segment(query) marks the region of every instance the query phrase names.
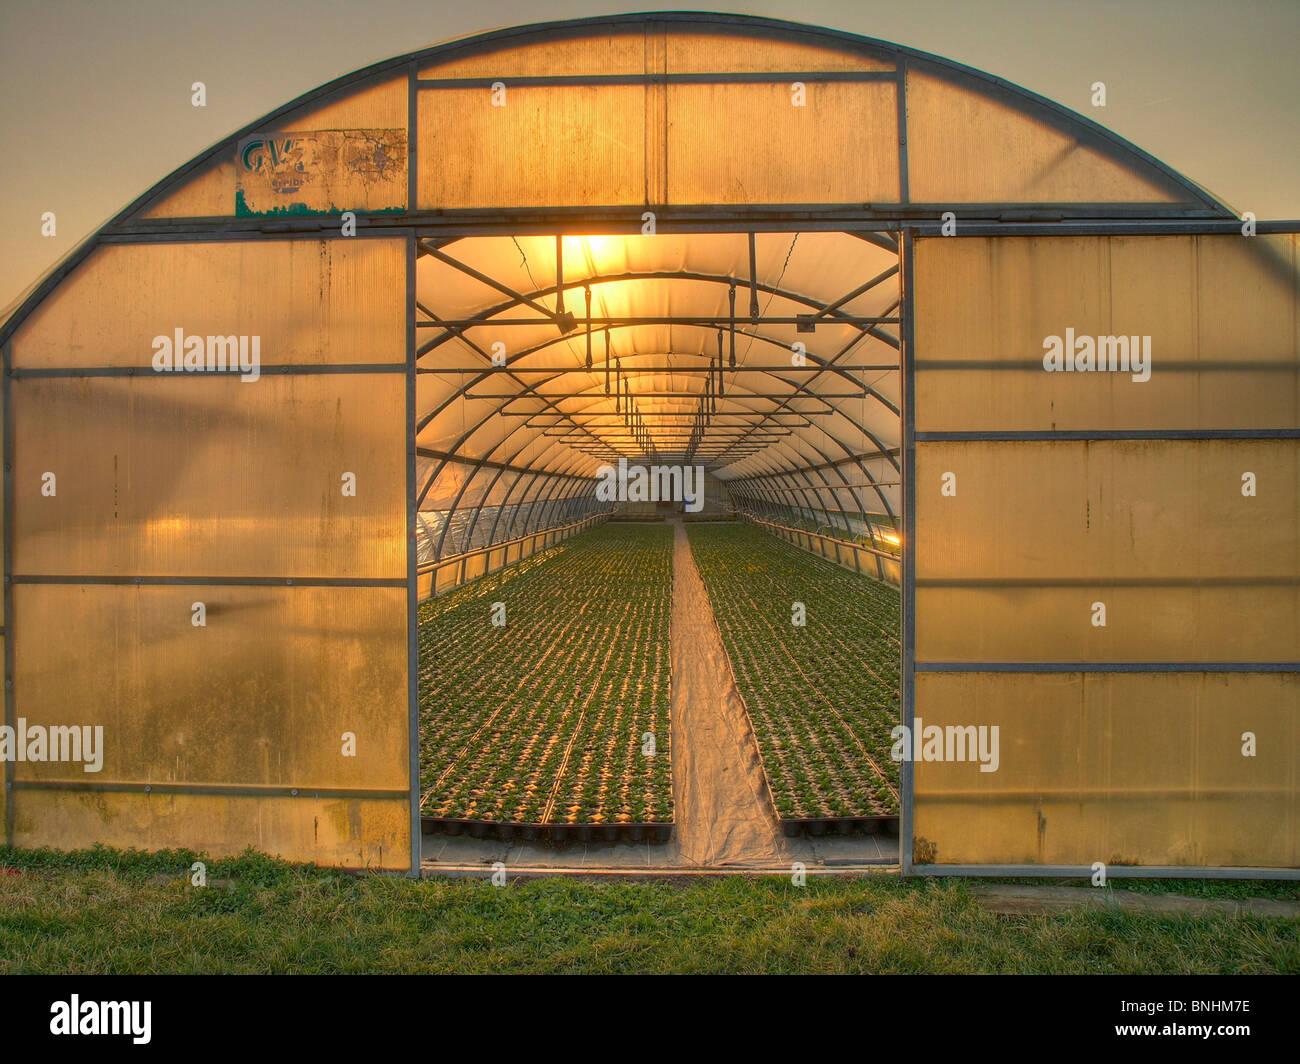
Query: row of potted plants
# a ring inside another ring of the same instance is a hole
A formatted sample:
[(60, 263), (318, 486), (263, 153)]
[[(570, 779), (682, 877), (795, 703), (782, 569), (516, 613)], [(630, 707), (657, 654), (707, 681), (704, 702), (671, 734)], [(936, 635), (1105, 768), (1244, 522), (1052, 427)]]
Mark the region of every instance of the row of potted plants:
[[(827, 562), (748, 525), (693, 526), (689, 532), (694, 559), (706, 587), (738, 687), (748, 707), (778, 812), (783, 819), (868, 818), (898, 814), (898, 766), (890, 759), (891, 731), (899, 720), (900, 631), (901, 605), (897, 589)], [(793, 624), (795, 603), (802, 603), (802, 625)]]
[[(603, 825), (672, 823), (672, 786), (668, 715), (672, 532), (668, 526), (607, 525), (571, 539), (549, 553), (546, 565), (522, 563), (425, 604), (419, 614), (422, 813), (437, 820), (537, 824)], [(494, 603), (504, 603), (504, 625), (493, 624)], [(646, 732), (654, 735), (654, 757), (643, 752)]]

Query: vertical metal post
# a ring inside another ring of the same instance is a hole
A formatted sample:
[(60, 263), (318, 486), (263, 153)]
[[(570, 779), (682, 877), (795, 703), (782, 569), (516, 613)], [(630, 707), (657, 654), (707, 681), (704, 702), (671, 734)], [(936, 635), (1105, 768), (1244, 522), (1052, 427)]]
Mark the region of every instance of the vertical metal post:
[[(406, 511), (408, 592), (408, 718), (411, 830), (410, 876), (419, 877), (421, 860), (419, 723), (418, 656), (419, 652), (418, 629), (419, 590), (416, 533), (418, 494), (416, 471), (416, 368), (417, 352), (416, 307), (416, 281), (417, 245), (415, 232), (411, 230), (406, 237), (406, 339), (407, 495)], [(408, 159), (407, 212), (414, 212), (418, 202), (418, 65), (413, 62), (408, 65)], [(433, 571), (430, 578), (430, 598), (437, 594), (438, 571)]]
[[(913, 280), (915, 237), (911, 229), (903, 227), (900, 232), (902, 262), (900, 344), (902, 400), (901, 405), (903, 518), (901, 591), (902, 611), (902, 662), (900, 686), (902, 721), (910, 736), (915, 714), (915, 615), (916, 607), (915, 564), (917, 547), (915, 461), (916, 446), (915, 369), (915, 301)], [(903, 875), (912, 873), (914, 837), (914, 764), (908, 756), (900, 764), (900, 857)]]
[(408, 685), (408, 706), (411, 846), (409, 876), (418, 878), (420, 874), (421, 846), (420, 804), (420, 759), (418, 667), (419, 644), (418, 637), (418, 567), (416, 533), (417, 482), (416, 471), (416, 365), (417, 351), (416, 320), (416, 277), (417, 245), (414, 230), (406, 234), (406, 381), (407, 491), (405, 521), (407, 539)]
[[(3, 617), (4, 643), (4, 723), (11, 728), (16, 728), (14, 693), (14, 623), (12, 578), (14, 493), (13, 484), (14, 458), (14, 438), (12, 412), (12, 344), (6, 343), (0, 356), (2, 377), (0, 381), (3, 428)], [(15, 762), (7, 757), (4, 761), (5, 815), (5, 844), (13, 847), (15, 840)]]
[(418, 199), (418, 149), (417, 145), (418, 131), (418, 65), (413, 62), (408, 65), (408, 143), (407, 212), (415, 212)]
[(557, 318), (562, 318), (565, 312), (563, 277), (563, 253), (562, 242), (564, 237), (560, 234), (556, 234), (556, 276), (557, 280), (556, 293), (556, 312)]
[(586, 354), (585, 367), (589, 372), (593, 366), (592, 355), (591, 307), (591, 287), (588, 285), (584, 287), (586, 311), (586, 329), (585, 333), (586, 341)]
[(906, 205), (910, 203), (910, 187), (907, 127), (906, 90), (907, 58), (899, 53), (896, 63), (896, 94), (899, 174), (899, 195), (901, 204)]
[(730, 335), (729, 364), (731, 368), (735, 368), (737, 363), (736, 352), (735, 308), (736, 292), (736, 286), (734, 280), (729, 284), (729, 331)]

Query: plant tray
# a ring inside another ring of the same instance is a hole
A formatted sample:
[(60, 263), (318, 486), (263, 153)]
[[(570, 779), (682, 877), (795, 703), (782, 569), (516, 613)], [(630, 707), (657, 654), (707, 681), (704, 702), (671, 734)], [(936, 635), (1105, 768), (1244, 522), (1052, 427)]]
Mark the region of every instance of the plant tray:
[(872, 816), (866, 817), (818, 818), (812, 819), (782, 819), (780, 823), (784, 836), (792, 838), (806, 835), (816, 837), (831, 835), (874, 834), (898, 834), (898, 816)]
[(611, 824), (525, 823), (426, 817), (421, 817), (421, 830), (424, 835), (443, 834), (451, 836), (468, 835), (474, 838), (489, 838), (506, 840), (545, 841), (558, 844), (573, 842), (587, 843), (642, 842), (661, 844), (670, 841), (673, 823), (615, 823)]

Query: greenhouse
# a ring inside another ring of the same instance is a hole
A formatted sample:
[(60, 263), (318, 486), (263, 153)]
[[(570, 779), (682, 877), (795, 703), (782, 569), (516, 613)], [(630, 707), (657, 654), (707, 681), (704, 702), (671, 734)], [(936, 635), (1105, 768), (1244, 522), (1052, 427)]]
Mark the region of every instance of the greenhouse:
[[(508, 862), (640, 868), (901, 867), (906, 874), (1300, 875), (1300, 222), (1255, 222), (1096, 123), (988, 74), (890, 43), (761, 17), (656, 13), (527, 26), (465, 38), (383, 62), (312, 91), (215, 145), (132, 203), (41, 282), (3, 324), (5, 771), (5, 843), (18, 846), (258, 849), (303, 862), (415, 872)], [(17, 754), (19, 729), (102, 729), (97, 765)]]

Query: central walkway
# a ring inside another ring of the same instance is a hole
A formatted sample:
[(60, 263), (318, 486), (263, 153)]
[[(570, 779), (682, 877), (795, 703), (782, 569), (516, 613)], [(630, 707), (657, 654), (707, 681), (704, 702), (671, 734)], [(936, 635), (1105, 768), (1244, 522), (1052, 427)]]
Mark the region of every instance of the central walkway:
[(684, 525), (679, 519), (675, 524), (671, 628), (671, 754), (673, 765), (676, 841), (684, 863), (699, 866), (771, 864), (786, 857), (786, 847), (765, 784), (756, 740), (733, 679), (705, 588), (695, 565)]

